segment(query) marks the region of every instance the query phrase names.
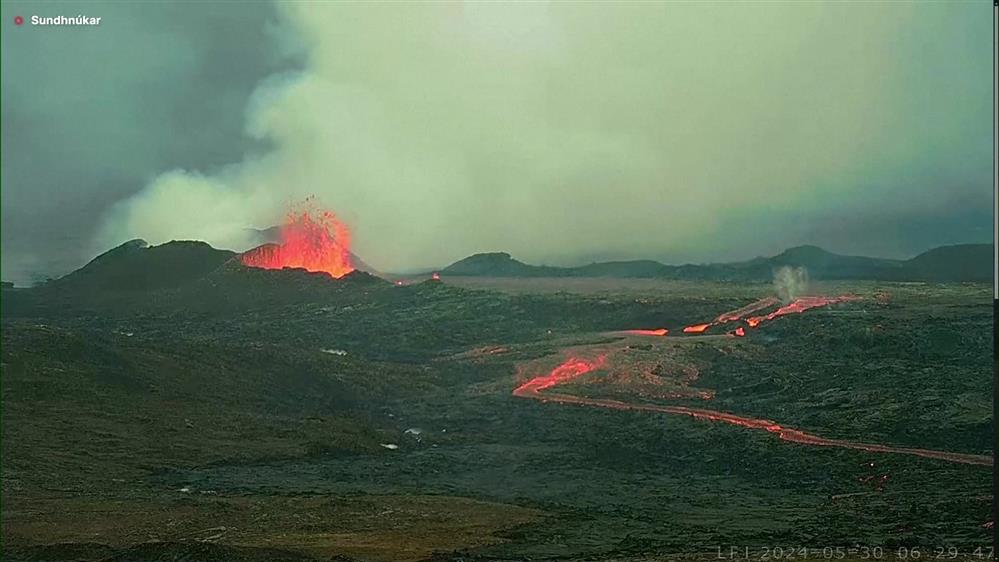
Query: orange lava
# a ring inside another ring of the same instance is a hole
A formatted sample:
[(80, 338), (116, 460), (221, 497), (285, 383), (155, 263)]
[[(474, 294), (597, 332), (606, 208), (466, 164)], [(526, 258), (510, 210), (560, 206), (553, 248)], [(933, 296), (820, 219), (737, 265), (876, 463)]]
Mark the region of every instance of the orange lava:
[(668, 329), (664, 328), (658, 329), (639, 329), (625, 330), (623, 333), (631, 335), (654, 336), (665, 336), (669, 333)]
[(747, 318), (746, 321), (750, 327), (756, 327), (761, 323), (765, 321), (770, 321), (781, 316), (794, 313), (801, 313), (811, 309), (841, 302), (845, 302), (860, 299), (860, 297), (848, 295), (837, 297), (824, 297), (820, 296), (810, 297), (800, 297), (770, 313), (766, 315)]
[(767, 297), (735, 310), (723, 313), (714, 320), (714, 323), (722, 323), (734, 321), (742, 319), (746, 315), (774, 306), (780, 303), (779, 299), (775, 297)]
[[(810, 309), (836, 303), (859, 299), (860, 297), (846, 295), (838, 297), (803, 297), (796, 299), (787, 305), (781, 306), (769, 314), (750, 317), (748, 315), (780, 304), (780, 300), (775, 297), (767, 297), (753, 302), (740, 308), (720, 314), (716, 319), (711, 322), (687, 326), (682, 329), (683, 334), (702, 334), (712, 327), (721, 324), (743, 320), (751, 328), (755, 328), (765, 321), (769, 321), (784, 315), (794, 313), (800, 313)], [(667, 329), (663, 328), (658, 330), (648, 330), (640, 329), (626, 330), (620, 333), (632, 335), (646, 335), (651, 336), (666, 335)], [(745, 329), (741, 327), (727, 333), (736, 336), (745, 336)]]
[(280, 231), (281, 243), (264, 245), (243, 254), (242, 263), (247, 266), (266, 269), (303, 268), (312, 272), (326, 272), (336, 279), (354, 271), (350, 254), (351, 234), (347, 226), (337, 219), (333, 212), (308, 210), (289, 213)]
[(780, 440), (814, 446), (833, 447), (884, 453), (906, 454), (958, 463), (993, 466), (993, 456), (968, 454), (904, 447), (894, 447), (878, 444), (871, 444), (845, 440), (825, 438), (781, 425), (770, 420), (751, 418), (729, 413), (705, 409), (638, 403), (630, 403), (612, 399), (587, 398), (564, 394), (552, 393), (541, 395), (541, 391), (569, 381), (581, 375), (603, 367), (606, 363), (606, 355), (601, 355), (595, 361), (572, 357), (553, 369), (550, 373), (530, 379), (512, 392), (514, 396), (536, 399), (548, 402), (574, 404), (622, 410), (643, 411), (690, 416), (695, 419), (721, 422), (750, 429), (763, 430), (776, 435)]
[(591, 371), (601, 368), (606, 364), (606, 353), (592, 360), (572, 357), (553, 369), (548, 375), (532, 378), (514, 390), (513, 394), (517, 396), (538, 397), (540, 391), (569, 381)]

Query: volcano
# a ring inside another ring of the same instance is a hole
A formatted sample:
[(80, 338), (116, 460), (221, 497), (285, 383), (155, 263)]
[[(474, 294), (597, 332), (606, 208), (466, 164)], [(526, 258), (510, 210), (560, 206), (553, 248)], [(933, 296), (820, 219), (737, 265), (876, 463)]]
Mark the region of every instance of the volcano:
[[(281, 233), (284, 225), (278, 225), (261, 229), (253, 228), (247, 229), (248, 238), (253, 241), (252, 245), (256, 247), (268, 245), (280, 245), (282, 241)], [(350, 262), (354, 269), (362, 271), (380, 277), (385, 277), (385, 274), (370, 265), (362, 258), (350, 249), (348, 249), (348, 254)]]
[(300, 268), (312, 272), (324, 272), (335, 278), (340, 278), (355, 270), (350, 250), (351, 236), (350, 229), (331, 212), (308, 209), (289, 213), (279, 232), (280, 242), (275, 244), (264, 244), (245, 253), (240, 257), (245, 266), (267, 269)]

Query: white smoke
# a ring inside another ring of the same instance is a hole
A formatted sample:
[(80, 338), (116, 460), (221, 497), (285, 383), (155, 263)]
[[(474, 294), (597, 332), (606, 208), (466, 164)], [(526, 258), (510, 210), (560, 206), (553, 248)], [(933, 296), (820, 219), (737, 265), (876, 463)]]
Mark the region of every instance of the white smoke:
[[(842, 30), (859, 38), (835, 44), (812, 38), (835, 20), (824, 5), (791, 10), (686, 4), (517, 3), (414, 3), (408, 4), (279, 2), (282, 21), (275, 33), (305, 54), (302, 72), (274, 76), (261, 83), (247, 111), (247, 133), (273, 147), (221, 171), (203, 173), (181, 170), (165, 173), (109, 213), (96, 243), (98, 251), (135, 237), (155, 244), (174, 239), (199, 239), (238, 251), (253, 243), (245, 229), (269, 227), (281, 221), (289, 205), (312, 194), (354, 230), (355, 252), (381, 271), (398, 271), (444, 264), (476, 252), (503, 250), (533, 264), (585, 255), (674, 258), (679, 251), (698, 256), (727, 247), (731, 214), (751, 215), (754, 208), (812, 200), (804, 188), (840, 176), (844, 163), (862, 160), (879, 141), (874, 128), (859, 145), (855, 135), (870, 122), (890, 122), (898, 99), (883, 85), (849, 104), (868, 83), (867, 53), (897, 51), (894, 32), (909, 28), (886, 16), (874, 31)], [(824, 68), (839, 69), (834, 88), (800, 89), (802, 84), (822, 84)], [(824, 138), (822, 150), (812, 150), (814, 138)], [(827, 66), (812, 64), (818, 55)]]
[(783, 266), (775, 269), (773, 283), (778, 296), (782, 302), (786, 304), (803, 295), (807, 292), (809, 281), (809, 277), (807, 269), (803, 267), (797, 267)]

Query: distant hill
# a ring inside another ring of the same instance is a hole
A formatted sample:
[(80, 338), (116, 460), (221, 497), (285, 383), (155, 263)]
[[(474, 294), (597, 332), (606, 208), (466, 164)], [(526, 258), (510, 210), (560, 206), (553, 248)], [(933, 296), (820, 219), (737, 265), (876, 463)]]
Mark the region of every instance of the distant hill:
[(669, 274), (676, 266), (668, 266), (652, 260), (641, 260), (602, 262), (576, 267), (539, 266), (526, 264), (513, 258), (506, 252), (492, 252), (473, 255), (452, 264), (441, 270), (442, 274), (462, 276), (525, 277), (661, 277)]
[(813, 278), (831, 280), (863, 279), (878, 280), (900, 280), (954, 282), (982, 282), (991, 280), (993, 269), (993, 247), (989, 244), (970, 244), (936, 248), (909, 260), (899, 260), (835, 254), (816, 246), (807, 245), (790, 248), (772, 257), (760, 257), (740, 263), (668, 265), (651, 260), (604, 262), (572, 267), (537, 266), (524, 263), (503, 252), (476, 254), (456, 262), (441, 270), (444, 275), (495, 277), (587, 277), (656, 278), (690, 280), (741, 281), (766, 281), (772, 279), (774, 270), (782, 266), (805, 267)]
[(135, 291), (175, 288), (200, 279), (218, 268), (238, 254), (227, 250), (216, 249), (202, 241), (174, 241), (156, 246), (149, 246), (144, 240), (136, 239), (125, 243), (102, 254), (81, 268), (63, 277), (45, 284), (48, 288), (94, 290)]
[(836, 254), (813, 245), (805, 245), (788, 249), (773, 257), (754, 260), (740, 264), (733, 264), (734, 269), (740, 270), (738, 277), (746, 277), (756, 279), (767, 279), (772, 277), (773, 270), (782, 266), (806, 268), (811, 276), (821, 279), (833, 280), (842, 279), (883, 279), (890, 278), (902, 267), (903, 261), (859, 256), (851, 256)]
[(624, 261), (600, 262), (572, 268), (574, 275), (589, 277), (620, 277), (649, 278), (660, 277), (668, 275), (676, 269), (674, 266), (668, 266), (653, 260), (630, 260)]
[(60, 315), (72, 310), (108, 311), (155, 310), (166, 313), (179, 307), (206, 312), (223, 312), (229, 310), (249, 310), (307, 302), (323, 302), (345, 298), (361, 298), (379, 289), (394, 290), (391, 283), (364, 271), (356, 270), (336, 280), (326, 273), (317, 273), (295, 268), (272, 270), (243, 266), (239, 254), (226, 250), (218, 250), (203, 242), (177, 241), (150, 247), (145, 241), (136, 239), (103, 253), (83, 267), (63, 277), (31, 288), (19, 289), (5, 287), (1, 313), (9, 316)]
[(566, 271), (562, 268), (529, 265), (512, 258), (510, 254), (501, 252), (477, 254), (470, 256), (452, 264), (442, 270), (443, 274), (463, 276), (510, 277), (526, 277), (559, 276), (564, 275)]
[[(813, 278), (831, 280), (863, 279), (904, 281), (963, 282), (988, 282), (993, 276), (993, 246), (989, 244), (967, 244), (935, 248), (906, 261), (834, 254), (816, 246), (793, 247), (772, 257), (762, 257), (742, 262), (715, 264), (666, 265), (652, 260), (603, 262), (574, 267), (539, 266), (524, 263), (503, 252), (477, 254), (458, 261), (440, 271), (443, 275), (491, 277), (595, 277), (733, 281), (769, 281), (776, 268), (783, 266), (806, 267)], [(222, 286), (259, 293), (270, 286), (292, 293), (324, 287), (329, 277), (300, 270), (269, 271), (243, 267), (235, 252), (216, 249), (201, 241), (174, 241), (152, 247), (142, 240), (132, 240), (101, 254), (83, 267), (61, 278), (44, 284), (43, 289), (86, 293), (109, 292), (137, 292), (188, 287)], [(380, 285), (382, 280), (360, 268), (358, 272), (347, 276), (331, 290), (342, 290), (352, 286)]]
[(914, 279), (934, 281), (943, 281), (954, 280), (987, 282), (993, 280), (994, 270), (994, 246), (990, 244), (965, 244), (939, 247), (923, 253), (904, 263), (902, 276)]

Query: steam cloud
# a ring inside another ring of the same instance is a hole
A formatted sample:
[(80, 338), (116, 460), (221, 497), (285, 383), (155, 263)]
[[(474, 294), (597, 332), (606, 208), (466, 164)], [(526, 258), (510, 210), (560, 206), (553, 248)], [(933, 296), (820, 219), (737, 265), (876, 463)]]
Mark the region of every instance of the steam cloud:
[[(380, 271), (398, 271), (440, 265), (476, 252), (504, 250), (533, 263), (573, 263), (581, 257), (652, 257), (669, 261), (737, 258), (778, 251), (783, 240), (805, 242), (821, 220), (804, 220), (801, 212), (848, 216), (852, 209), (885, 208), (869, 201), (932, 199), (907, 197), (929, 146), (935, 146), (934, 177), (966, 177), (972, 156), (987, 178), (992, 169), (987, 116), (988, 66), (978, 74), (953, 62), (989, 58), (933, 54), (940, 37), (965, 37), (964, 27), (928, 33), (913, 27), (913, 18), (939, 6), (868, 5), (859, 27), (854, 7), (822, 4), (745, 6), (728, 4), (478, 3), (393, 4), (280, 2), (285, 43), (305, 53), (302, 72), (271, 77), (259, 86), (247, 111), (247, 134), (274, 147), (214, 174), (174, 169), (110, 211), (96, 242), (98, 250), (137, 236), (152, 243), (195, 238), (240, 251), (252, 243), (245, 228), (276, 225), (290, 204), (313, 194), (353, 228), (356, 253)], [(967, 128), (983, 128), (981, 147), (933, 144), (928, 138), (968, 138)], [(871, 178), (870, 170), (905, 170), (904, 182)], [(733, 223), (762, 234), (733, 241)], [(917, 48), (924, 54), (913, 68), (907, 52)], [(988, 184), (968, 189), (988, 199)], [(953, 99), (942, 103), (939, 92), (958, 92)], [(883, 71), (905, 67), (916, 75)], [(981, 105), (966, 111), (969, 99)]]
[(784, 305), (803, 295), (807, 292), (809, 281), (809, 277), (807, 269), (803, 267), (797, 267), (784, 266), (777, 268), (774, 272), (774, 286), (778, 296)]

